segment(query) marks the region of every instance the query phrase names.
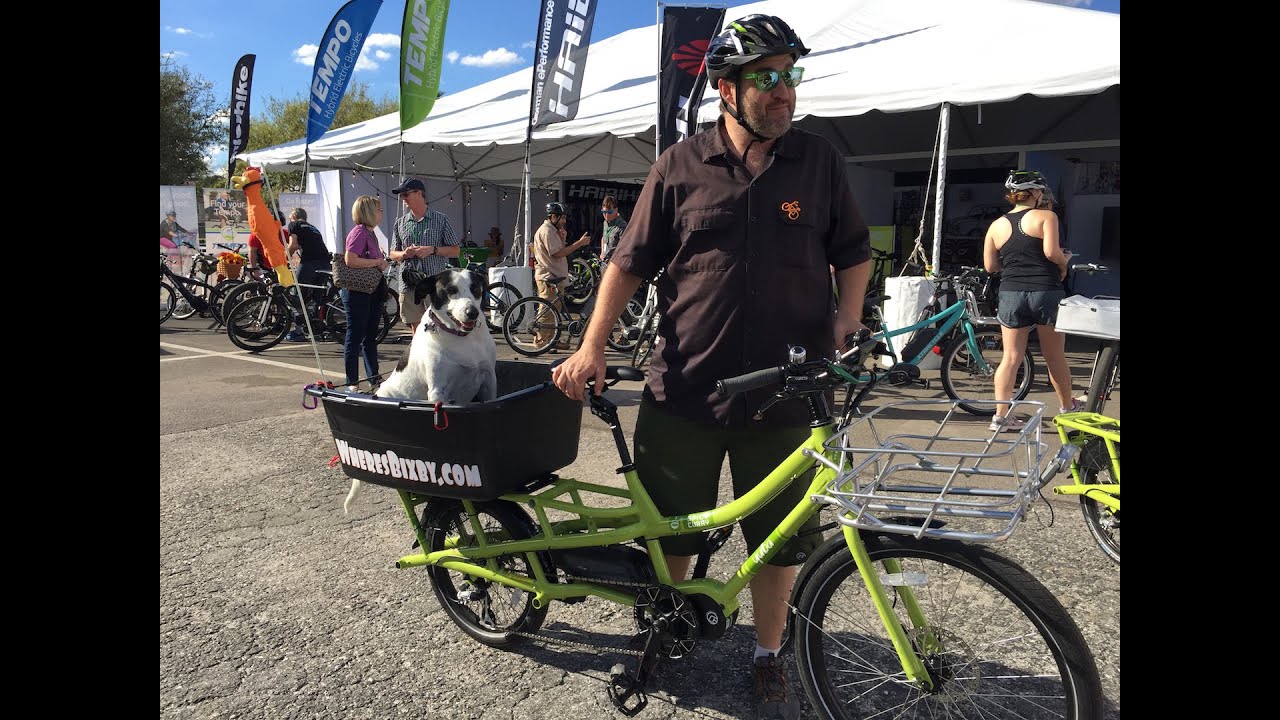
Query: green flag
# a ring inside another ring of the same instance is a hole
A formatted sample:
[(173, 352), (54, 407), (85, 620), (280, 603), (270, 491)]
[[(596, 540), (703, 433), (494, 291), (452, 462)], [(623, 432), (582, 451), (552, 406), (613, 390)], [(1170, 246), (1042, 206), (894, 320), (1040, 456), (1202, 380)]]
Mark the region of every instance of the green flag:
[(449, 0), (407, 0), (403, 19), (401, 44), (400, 125), (402, 131), (417, 125), (429, 115), (437, 95), (439, 83), (443, 40), (447, 18)]

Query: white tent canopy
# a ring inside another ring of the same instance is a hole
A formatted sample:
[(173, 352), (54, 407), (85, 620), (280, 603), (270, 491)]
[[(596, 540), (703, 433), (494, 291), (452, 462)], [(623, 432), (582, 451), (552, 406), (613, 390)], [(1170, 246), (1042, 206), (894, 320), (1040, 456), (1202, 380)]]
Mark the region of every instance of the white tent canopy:
[[(827, 136), (852, 159), (871, 162), (890, 157), (919, 157), (919, 167), (927, 167), (940, 103), (974, 107), (952, 115), (950, 151), (961, 155), (989, 150), (1016, 152), (1017, 148), (1113, 146), (1119, 145), (1120, 16), (1026, 0), (771, 0), (728, 9), (726, 21), (757, 12), (783, 17), (813, 51), (798, 63), (806, 69), (795, 112), (800, 126)], [(581, 178), (636, 178), (645, 176), (654, 158), (658, 25), (630, 30), (591, 44), (578, 117), (533, 132), (532, 161), (533, 181)], [(460, 178), (519, 185), (522, 172), (532, 67), (436, 100), (432, 115), (403, 134), (406, 173), (425, 177)], [(309, 148), (312, 168), (355, 168), (398, 173), (401, 148), (397, 112), (367, 122), (330, 131)], [(305, 142), (299, 141), (239, 155), (250, 164), (276, 170), (303, 166)], [(715, 118), (717, 95), (708, 92), (700, 117), (705, 121)]]

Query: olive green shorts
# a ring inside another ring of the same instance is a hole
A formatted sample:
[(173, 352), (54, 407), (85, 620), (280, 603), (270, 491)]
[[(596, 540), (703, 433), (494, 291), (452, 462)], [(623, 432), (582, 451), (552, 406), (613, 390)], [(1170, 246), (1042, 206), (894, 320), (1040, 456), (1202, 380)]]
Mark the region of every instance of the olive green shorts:
[[(709, 510), (718, 504), (719, 481), (724, 458), (728, 454), (735, 499), (751, 489), (809, 437), (809, 428), (731, 430), (699, 423), (670, 414), (644, 401), (639, 408), (634, 438), (636, 469), (646, 490), (662, 514), (672, 516)], [(809, 470), (799, 476), (765, 506), (740, 522), (749, 553), (758, 547), (806, 495), (813, 471)], [(819, 516), (816, 512), (770, 561), (771, 565), (786, 566), (802, 564), (824, 540), (820, 532), (807, 532), (819, 526)], [(706, 532), (663, 537), (660, 542), (666, 554), (678, 556), (698, 555), (705, 542)]]

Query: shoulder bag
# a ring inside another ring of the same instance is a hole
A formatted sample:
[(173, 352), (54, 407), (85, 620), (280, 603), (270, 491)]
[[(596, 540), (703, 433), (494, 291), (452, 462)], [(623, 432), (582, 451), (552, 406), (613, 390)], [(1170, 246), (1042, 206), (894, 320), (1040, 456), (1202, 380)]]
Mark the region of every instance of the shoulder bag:
[(368, 294), (373, 292), (383, 280), (383, 272), (376, 267), (352, 268), (346, 265), (344, 258), (345, 252), (337, 252), (332, 255), (332, 276), (334, 285), (339, 288)]

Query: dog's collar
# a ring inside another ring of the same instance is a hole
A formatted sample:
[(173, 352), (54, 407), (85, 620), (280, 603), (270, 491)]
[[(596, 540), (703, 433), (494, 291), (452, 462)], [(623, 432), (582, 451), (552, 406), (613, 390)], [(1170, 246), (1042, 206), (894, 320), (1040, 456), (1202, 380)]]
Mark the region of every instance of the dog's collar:
[(429, 314), (432, 324), (426, 328), (429, 331), (439, 329), (451, 334), (462, 337), (464, 337), (468, 335), (470, 331), (461, 332), (453, 329), (443, 324), (438, 316), (437, 316), (432, 309)]

